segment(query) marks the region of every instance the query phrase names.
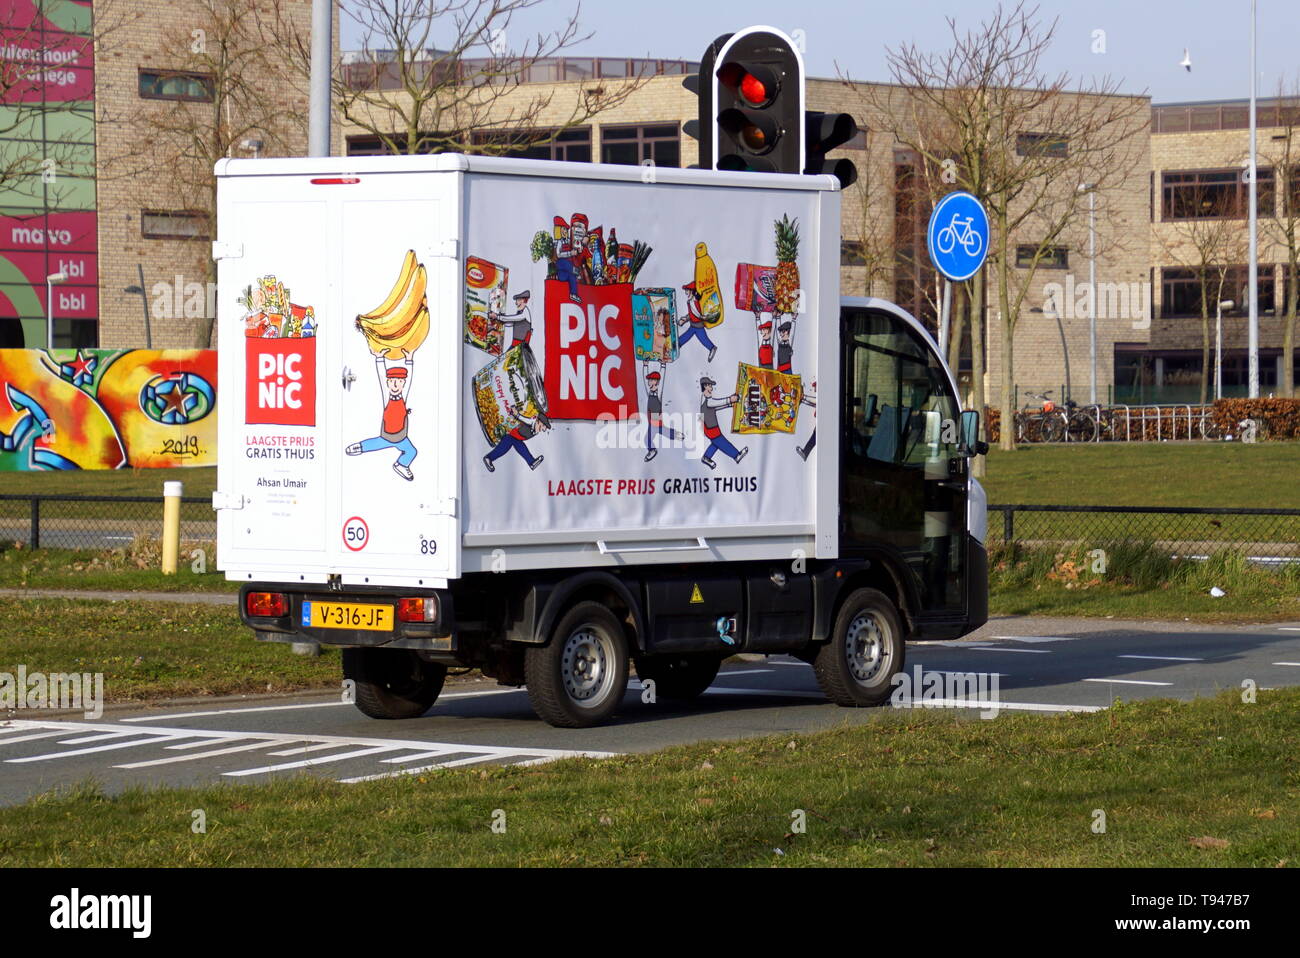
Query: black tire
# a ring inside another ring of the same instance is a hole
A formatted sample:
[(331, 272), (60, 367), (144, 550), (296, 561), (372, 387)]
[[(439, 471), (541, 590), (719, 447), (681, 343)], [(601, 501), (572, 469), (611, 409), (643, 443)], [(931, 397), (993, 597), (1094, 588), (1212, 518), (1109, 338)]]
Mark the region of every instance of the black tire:
[(621, 624), (609, 609), (597, 602), (585, 601), (575, 605), (562, 616), (545, 646), (529, 646), (525, 653), (525, 679), (530, 702), (537, 715), (552, 726), (567, 728), (590, 727), (604, 723), (620, 706), (627, 686), (629, 657), (626, 638)]
[(446, 666), (425, 661), (414, 650), (392, 649), (347, 648), (342, 651), (343, 676), (354, 683), (355, 699), (354, 703), (363, 714), (376, 719), (407, 719), (422, 716), (436, 702), (445, 682)]
[(710, 687), (717, 676), (722, 659), (718, 656), (706, 653), (656, 656), (639, 659), (636, 664), (637, 675), (643, 680), (654, 681), (656, 698), (678, 701), (689, 701), (696, 698)]
[(887, 596), (875, 589), (858, 588), (847, 597), (836, 616), (831, 639), (819, 648), (813, 665), (818, 684), (833, 703), (847, 707), (869, 707), (886, 703), (892, 694), (892, 677), (903, 669), (905, 657), (905, 639), (900, 617), (893, 603)]
[(1062, 441), (1065, 437), (1066, 429), (1066, 424), (1063, 414), (1052, 412), (1044, 417), (1041, 427), (1041, 437), (1043, 442), (1054, 443)]
[(1079, 411), (1072, 414), (1069, 419), (1068, 434), (1069, 440), (1073, 442), (1094, 442), (1098, 440), (1099, 434), (1099, 426), (1097, 420), (1089, 412)]

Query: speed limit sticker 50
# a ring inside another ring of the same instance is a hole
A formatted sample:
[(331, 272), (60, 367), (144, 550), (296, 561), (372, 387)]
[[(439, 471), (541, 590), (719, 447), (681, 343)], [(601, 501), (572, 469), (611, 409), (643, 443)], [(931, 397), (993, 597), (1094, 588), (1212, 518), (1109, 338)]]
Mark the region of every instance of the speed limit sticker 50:
[(369, 538), (368, 524), (360, 516), (353, 516), (344, 523), (342, 530), (343, 544), (350, 550), (356, 552), (365, 548)]

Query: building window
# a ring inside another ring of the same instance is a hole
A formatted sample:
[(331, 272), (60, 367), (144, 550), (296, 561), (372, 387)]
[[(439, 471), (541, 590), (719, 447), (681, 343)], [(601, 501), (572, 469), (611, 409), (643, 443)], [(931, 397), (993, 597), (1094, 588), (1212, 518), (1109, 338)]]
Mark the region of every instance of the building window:
[(840, 265), (846, 267), (863, 266), (867, 265), (867, 243), (857, 241), (841, 240), (841, 246)]
[(1022, 133), (1017, 135), (1016, 148), (1018, 156), (1046, 156), (1059, 158), (1068, 156), (1068, 138), (1064, 136), (1050, 133)]
[(1068, 248), (1061, 246), (1040, 247), (1033, 245), (1018, 245), (1016, 251), (1016, 267), (1021, 268), (1030, 268), (1035, 266), (1035, 257), (1037, 257), (1036, 268), (1055, 269), (1067, 269), (1069, 265), (1068, 260)]
[(209, 214), (199, 211), (146, 211), (141, 212), (141, 234), (144, 239), (210, 240)]
[(214, 98), (214, 79), (211, 74), (192, 72), (168, 71), (148, 71), (141, 69), (138, 74), (138, 95), (143, 98), (199, 102), (212, 102)]
[[(1166, 318), (1201, 317), (1203, 292), (1208, 316), (1214, 317), (1218, 300), (1232, 300), (1233, 306), (1222, 311), (1224, 316), (1239, 317), (1248, 315), (1248, 266), (1235, 265), (1226, 267), (1210, 266), (1203, 269), (1179, 267), (1162, 269), (1161, 317)], [(1271, 268), (1261, 266), (1258, 275), (1258, 307), (1261, 314), (1273, 313), (1275, 304), (1275, 277)]]
[(649, 159), (657, 167), (680, 168), (680, 129), (677, 123), (670, 124), (621, 127), (601, 127), (601, 163), (638, 165)]
[[(1175, 171), (1162, 174), (1162, 215), (1164, 220), (1208, 219), (1213, 218), (1245, 218), (1248, 214), (1249, 185), (1243, 179), (1241, 169)], [(1258, 169), (1257, 210), (1260, 215), (1271, 215), (1274, 208), (1274, 171), (1270, 169)]]
[[(592, 162), (591, 128), (583, 126), (560, 131), (548, 130), (518, 131), (487, 131), (474, 134), (473, 143), (477, 146), (493, 145), (499, 147), (515, 144), (516, 148), (492, 154), (517, 158), (580, 162)], [(536, 143), (548, 139), (552, 142)]]
[[(353, 156), (394, 155), (406, 155), (406, 134), (391, 133), (385, 136), (369, 135), (348, 136), (346, 142), (346, 155)], [(460, 151), (461, 147), (455, 134), (435, 133), (421, 133), (416, 154), (431, 154)]]

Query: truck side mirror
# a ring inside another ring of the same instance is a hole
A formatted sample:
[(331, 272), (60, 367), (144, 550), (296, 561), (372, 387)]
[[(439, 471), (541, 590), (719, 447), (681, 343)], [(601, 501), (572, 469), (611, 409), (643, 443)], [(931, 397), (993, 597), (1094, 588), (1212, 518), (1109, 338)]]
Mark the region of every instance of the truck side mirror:
[(983, 455), (987, 454), (989, 448), (987, 443), (978, 439), (979, 421), (979, 412), (974, 410), (967, 410), (961, 414), (961, 443), (960, 450), (961, 454), (966, 456)]

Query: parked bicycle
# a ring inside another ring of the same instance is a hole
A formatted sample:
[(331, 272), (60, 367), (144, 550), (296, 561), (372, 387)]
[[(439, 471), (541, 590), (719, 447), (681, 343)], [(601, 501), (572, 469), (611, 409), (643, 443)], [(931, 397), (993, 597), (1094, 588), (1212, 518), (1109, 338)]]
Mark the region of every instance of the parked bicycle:
[(1040, 404), (1036, 409), (1029, 401), (1022, 410), (1017, 411), (1015, 418), (1016, 438), (1018, 442), (1028, 443), (1039, 442), (1059, 442), (1065, 437), (1068, 424), (1067, 419), (1051, 398), (1051, 389), (1041, 394), (1029, 393), (1030, 399), (1037, 399)]

